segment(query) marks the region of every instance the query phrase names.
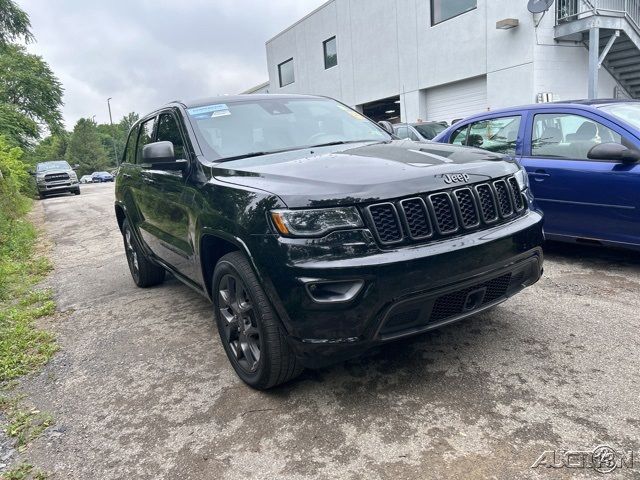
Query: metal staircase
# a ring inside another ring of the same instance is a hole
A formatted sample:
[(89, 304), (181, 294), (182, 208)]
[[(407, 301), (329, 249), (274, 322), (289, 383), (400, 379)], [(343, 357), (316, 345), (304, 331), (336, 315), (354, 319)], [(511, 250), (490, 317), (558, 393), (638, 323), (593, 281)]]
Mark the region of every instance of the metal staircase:
[[(589, 50), (589, 98), (597, 98), (598, 70), (602, 67), (606, 68), (632, 98), (640, 98), (640, 0), (557, 0), (555, 35), (556, 40), (564, 40), (583, 41)], [(622, 91), (620, 96), (627, 96)]]

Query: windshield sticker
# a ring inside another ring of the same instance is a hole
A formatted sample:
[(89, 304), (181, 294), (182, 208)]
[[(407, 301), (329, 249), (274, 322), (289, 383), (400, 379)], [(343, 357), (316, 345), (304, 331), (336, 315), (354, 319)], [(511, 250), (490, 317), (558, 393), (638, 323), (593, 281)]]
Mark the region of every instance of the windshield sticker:
[(213, 118), (231, 115), (231, 113), (228, 109), (226, 110), (222, 110), (214, 111), (211, 116), (211, 118)]
[[(210, 117), (230, 115), (229, 107), (225, 104), (216, 104), (212, 105), (190, 108), (186, 111), (192, 116), (203, 117)], [(224, 113), (217, 113), (222, 112)]]

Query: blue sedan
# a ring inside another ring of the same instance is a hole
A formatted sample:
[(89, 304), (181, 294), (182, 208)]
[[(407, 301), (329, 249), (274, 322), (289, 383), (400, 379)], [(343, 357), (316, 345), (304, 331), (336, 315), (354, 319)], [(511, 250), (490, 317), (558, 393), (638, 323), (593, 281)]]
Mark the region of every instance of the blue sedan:
[(477, 147), (514, 156), (522, 163), (528, 173), (530, 185), (538, 206), (545, 213), (545, 231), (549, 239), (589, 244), (616, 246), (640, 250), (640, 102), (620, 100), (596, 100), (531, 105), (488, 112), (464, 119), (438, 135), (433, 141)]
[(92, 175), (92, 179), (93, 183), (114, 182), (114, 177), (110, 173), (102, 171), (103, 172), (94, 172)]

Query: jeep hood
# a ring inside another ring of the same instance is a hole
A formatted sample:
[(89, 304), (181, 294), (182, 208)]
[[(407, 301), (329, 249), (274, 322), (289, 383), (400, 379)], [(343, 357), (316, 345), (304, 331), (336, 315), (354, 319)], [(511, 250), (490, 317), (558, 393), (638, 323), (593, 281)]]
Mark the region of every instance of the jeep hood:
[(517, 164), (506, 157), (483, 150), (435, 143), (418, 143), (410, 141), (395, 141), (387, 144), (361, 144), (336, 147), (300, 150), (226, 162), (209, 164), (212, 177), (219, 181), (266, 191), (278, 196), (290, 208), (331, 206), (383, 200), (439, 190), (462, 184), (446, 183), (446, 175), (463, 173), (468, 175), (468, 183), (474, 183), (514, 173), (518, 170)]

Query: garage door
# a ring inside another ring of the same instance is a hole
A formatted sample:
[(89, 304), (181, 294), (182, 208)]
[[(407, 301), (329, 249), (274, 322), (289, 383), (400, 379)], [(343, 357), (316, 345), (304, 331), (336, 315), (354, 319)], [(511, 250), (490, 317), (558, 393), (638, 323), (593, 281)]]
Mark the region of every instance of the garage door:
[(432, 121), (445, 121), (450, 122), (454, 119), (463, 118), (470, 115), (483, 112), (487, 109), (487, 89), (486, 76), (475, 78), (428, 89), (426, 91), (427, 120)]

